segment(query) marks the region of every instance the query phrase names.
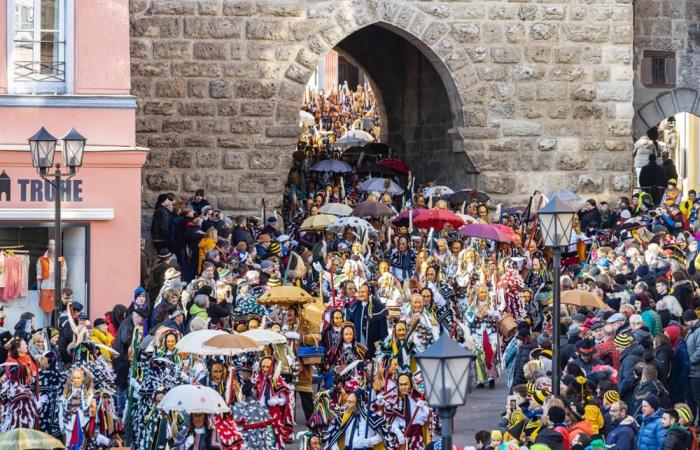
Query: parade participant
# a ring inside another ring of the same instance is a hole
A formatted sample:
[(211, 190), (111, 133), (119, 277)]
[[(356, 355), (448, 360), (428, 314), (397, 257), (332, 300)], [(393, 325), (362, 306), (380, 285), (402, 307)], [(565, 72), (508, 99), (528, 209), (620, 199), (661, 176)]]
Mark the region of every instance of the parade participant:
[(423, 351), (428, 346), (439, 338), (440, 332), (437, 320), (425, 305), (430, 303), (432, 299), (432, 291), (426, 288), (419, 294), (414, 294), (411, 298), (410, 304), (406, 305), (406, 311), (402, 312), (401, 320), (408, 324), (408, 335), (415, 346), (417, 352)]
[(420, 450), (430, 443), (428, 425), (430, 410), (421, 393), (416, 390), (410, 373), (405, 372), (398, 375), (398, 394), (384, 404), (384, 415), (389, 419), (389, 427), (397, 438), (397, 443), (393, 448), (397, 450)]
[(356, 341), (356, 336), (354, 324), (350, 322), (344, 322), (340, 331), (341, 340), (333, 347), (329, 350), (326, 359), (328, 369), (335, 368), (339, 372), (355, 361), (363, 361), (367, 355), (368, 351), (366, 346)]
[(392, 250), (388, 260), (391, 267), (390, 271), (401, 283), (412, 277), (416, 269), (416, 256), (412, 249), (410, 248), (408, 238), (404, 236), (400, 236), (398, 239), (398, 246)]
[(436, 266), (431, 266), (426, 269), (424, 287), (430, 290), (432, 294), (432, 302), (429, 306), (432, 310), (442, 330), (449, 334), (453, 333), (455, 321), (454, 305), (455, 301), (455, 296), (454, 291), (447, 282), (438, 278), (439, 268)]
[(272, 450), (276, 449), (276, 441), (272, 425), (273, 421), (267, 409), (259, 400), (256, 396), (254, 387), (252, 383), (249, 381), (243, 383), (241, 389), (243, 398), (241, 402), (236, 403), (233, 407), (233, 415), (237, 425), (240, 429), (245, 449), (268, 450)]
[(402, 367), (409, 367), (414, 372), (417, 368), (417, 364), (414, 358), (415, 352), (415, 345), (410, 339), (408, 335), (408, 325), (403, 321), (398, 321), (394, 326), (391, 336), (386, 338), (382, 343), (380, 348), (381, 354), (397, 361), (398, 365)]
[(380, 450), (382, 443), (391, 443), (395, 439), (388, 429), (385, 419), (366, 407), (361, 400), (362, 396), (359, 392), (353, 392), (348, 395), (345, 402), (345, 409), (341, 416), (335, 420), (328, 430), (326, 448), (333, 450), (360, 450), (371, 449)]
[(375, 344), (385, 338), (388, 334), (387, 315), (387, 311), (384, 305), (371, 295), (369, 285), (363, 283), (358, 290), (358, 302), (353, 306), (346, 309), (345, 314), (346, 320), (353, 322), (357, 335), (357, 340), (368, 348), (368, 357), (372, 358), (376, 349)]
[(378, 266), (379, 277), (377, 280), (377, 295), (380, 301), (387, 307), (389, 318), (393, 320), (397, 319), (400, 314), (400, 310), (403, 305), (403, 290), (399, 281), (389, 270), (389, 262), (382, 260)]
[(294, 424), (294, 420), (292, 404), (293, 398), (289, 389), (284, 381), (281, 377), (274, 374), (274, 362), (272, 356), (263, 356), (260, 361), (258, 374), (255, 379), (255, 388), (256, 394), (262, 404), (267, 406), (272, 422), (272, 427), (275, 437), (275, 448), (278, 450), (283, 450), (285, 444), (290, 443)]
[(0, 402), (2, 414), (2, 420), (0, 423), (0, 432), (5, 432), (20, 428), (27, 428), (32, 429), (40, 424), (39, 415), (39, 406), (35, 395), (30, 386), (32, 377), (26, 366), (12, 362), (6, 362), (4, 365), (4, 376), (5, 380), (0, 388)]
[(496, 325), (497, 312), (489, 296), (488, 287), (484, 284), (479, 284), (474, 289), (467, 309), (464, 314), (466, 324), (469, 328), (469, 334), (474, 345), (477, 356), (476, 379), (479, 386), (483, 387), (486, 382), (492, 390), (495, 385), (495, 380), (498, 376), (497, 367), (497, 357), (500, 347)]
[(341, 329), (344, 318), (342, 309), (332, 309), (330, 312), (330, 323), (325, 323), (322, 333), (322, 344), (328, 351), (341, 341)]
[(72, 445), (82, 445), (83, 437), (83, 433), (82, 429), (86, 426), (90, 418), (95, 416), (96, 412), (96, 403), (94, 397), (91, 373), (84, 369), (74, 368), (65, 383), (63, 394), (59, 397), (57, 406), (59, 413), (59, 425), (64, 435), (66, 443)]

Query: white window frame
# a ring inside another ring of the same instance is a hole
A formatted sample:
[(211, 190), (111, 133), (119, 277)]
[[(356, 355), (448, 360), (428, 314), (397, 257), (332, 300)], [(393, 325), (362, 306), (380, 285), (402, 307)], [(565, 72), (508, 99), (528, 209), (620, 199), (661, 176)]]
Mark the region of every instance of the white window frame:
[[(16, 81), (14, 74), (14, 62), (15, 0), (6, 0), (7, 7), (6, 16), (7, 20), (6, 35), (7, 47), (6, 51), (7, 57), (7, 77), (8, 93), (13, 94), (72, 94), (74, 85), (74, 44), (75, 40), (74, 29), (74, 0), (62, 0), (63, 6), (59, 12), (59, 41), (65, 42), (63, 51), (64, 61), (64, 81)], [(41, 39), (40, 28), (40, 18), (35, 18), (34, 31), (35, 40)], [(35, 11), (40, 10), (41, 0), (33, 0)], [(40, 45), (35, 42), (35, 46)]]

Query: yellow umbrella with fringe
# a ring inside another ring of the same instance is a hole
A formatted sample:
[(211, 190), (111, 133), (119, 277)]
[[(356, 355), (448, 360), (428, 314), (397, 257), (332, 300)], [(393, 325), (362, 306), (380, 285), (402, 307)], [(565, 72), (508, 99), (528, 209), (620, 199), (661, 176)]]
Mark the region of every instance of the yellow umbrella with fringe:
[(272, 288), (260, 296), (257, 300), (258, 303), (265, 306), (276, 305), (286, 306), (303, 305), (313, 302), (315, 298), (303, 289), (295, 286), (277, 286)]
[(48, 434), (40, 431), (24, 428), (19, 428), (4, 433), (0, 433), (0, 450), (45, 450), (62, 449), (66, 447), (59, 440)]

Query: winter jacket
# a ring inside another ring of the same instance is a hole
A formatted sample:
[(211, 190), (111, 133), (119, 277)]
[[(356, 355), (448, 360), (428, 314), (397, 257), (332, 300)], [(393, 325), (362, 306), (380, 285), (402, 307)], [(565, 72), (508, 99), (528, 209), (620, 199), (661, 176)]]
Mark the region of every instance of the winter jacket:
[(561, 343), (561, 352), (560, 367), (564, 368), (569, 361), (574, 357), (576, 352), (575, 347), (576, 343), (582, 339), (578, 336), (572, 336), (574, 337), (569, 337), (566, 341)]
[(651, 195), (655, 206), (658, 206), (661, 202), (666, 185), (666, 176), (662, 166), (661, 166), (655, 162), (644, 165), (641, 170), (639, 177), (639, 184), (645, 192)]
[(634, 376), (634, 365), (643, 360), (644, 351), (643, 347), (634, 341), (630, 346), (623, 350), (621, 354), (621, 360), (620, 369), (618, 372), (618, 391), (621, 397), (629, 406), (631, 398), (633, 400), (633, 393), (637, 381)]
[(641, 407), (644, 400), (651, 395), (655, 395), (659, 401), (659, 406), (663, 408), (668, 406), (668, 393), (665, 389), (660, 381), (656, 380), (652, 380), (650, 381), (640, 382), (634, 391), (634, 400), (632, 404), (628, 403), (629, 413), (635, 416), (641, 414)]
[(666, 434), (666, 438), (663, 446), (663, 450), (689, 450), (692, 443), (692, 437), (688, 430), (684, 427), (676, 423), (667, 429)]
[(566, 450), (564, 443), (564, 436), (560, 432), (555, 430), (551, 428), (543, 428), (538, 432), (537, 437), (535, 441), (536, 444), (544, 444), (548, 446), (552, 450)]
[(678, 342), (675, 350), (668, 383), (669, 386), (670, 398), (672, 404), (686, 401), (686, 395), (687, 383), (691, 368), (687, 346), (685, 339)]
[(617, 450), (625, 450), (634, 448), (636, 436), (639, 430), (639, 426), (632, 416), (628, 416), (623, 419), (612, 424), (611, 429), (606, 436), (606, 443), (610, 449)]
[(667, 185), (669, 180), (673, 179), (678, 181), (678, 173), (673, 160), (669, 158), (662, 161), (662, 166), (664, 169), (666, 175), (666, 179)]
[(694, 378), (700, 378), (700, 320), (694, 323), (694, 324), (690, 329), (685, 340), (688, 352), (690, 365), (690, 370), (689, 377)]
[(663, 411), (659, 409), (649, 416), (641, 416), (637, 419), (641, 422), (641, 427), (637, 439), (637, 450), (661, 450), (663, 447), (666, 435), (666, 429), (663, 428), (661, 421)]
[(529, 355), (533, 348), (532, 344), (526, 343), (528, 344), (521, 344), (516, 355), (514, 364), (515, 368), (513, 383), (513, 387), (514, 386), (527, 383), (523, 369), (525, 364), (530, 360)]
[(190, 320), (195, 317), (199, 317), (205, 320), (208, 320), (209, 318), (207, 311), (207, 310), (195, 304), (194, 304), (190, 307), (189, 312), (190, 316), (189, 318)]
[[(675, 282), (672, 286), (670, 293), (673, 296), (677, 299), (683, 310), (692, 309), (694, 306), (694, 289), (692, 281), (688, 280), (680, 280), (682, 281)], [(692, 260), (690, 265), (694, 267)]]
[[(653, 141), (646, 136), (644, 136), (639, 140), (635, 143), (634, 150), (634, 168), (641, 168), (648, 164), (650, 155), (659, 153), (656, 146)], [(665, 171), (664, 174), (665, 177)]]
[[(111, 334), (103, 332), (97, 328), (93, 328), (91, 331), (91, 336), (90, 338), (92, 342), (103, 345), (107, 347), (111, 347), (114, 340), (114, 338)], [(100, 348), (100, 352), (106, 361), (111, 361), (112, 353), (108, 349)]]
[(151, 237), (154, 242), (169, 242), (171, 237), (170, 232), (170, 218), (171, 212), (166, 207), (161, 204), (159, 204), (155, 209), (153, 213), (151, 228)]
[(673, 361), (673, 350), (670, 344), (665, 344), (656, 349), (654, 362), (653, 362), (657, 369), (658, 379), (663, 383), (668, 391), (668, 381), (671, 370), (671, 366)]

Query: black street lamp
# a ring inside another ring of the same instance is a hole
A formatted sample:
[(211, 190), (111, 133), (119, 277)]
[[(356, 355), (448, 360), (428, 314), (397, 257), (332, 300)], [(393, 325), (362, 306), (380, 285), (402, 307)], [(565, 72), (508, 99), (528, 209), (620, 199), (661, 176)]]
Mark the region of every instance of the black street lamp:
[(560, 366), (561, 302), (560, 294), (561, 280), (561, 255), (562, 249), (568, 247), (572, 240), (572, 227), (575, 211), (555, 195), (544, 207), (539, 210), (539, 223), (543, 241), (545, 247), (551, 248), (553, 252), (554, 283), (553, 302), (553, 359), (552, 376), (553, 394), (557, 397), (560, 393), (560, 382), (561, 370)]
[(426, 388), (427, 403), (438, 410), (442, 426), (442, 448), (452, 450), (452, 420), (457, 407), (465, 404), (467, 395), (471, 364), (476, 357), (475, 353), (462, 347), (450, 338), (448, 334), (443, 331), (439, 339), (420, 353), (416, 355), (416, 359), (421, 368)]
[[(54, 164), (54, 159), (57, 140), (43, 126), (36, 134), (29, 138), (29, 144), (32, 156), (32, 166), (38, 170), (41, 177), (54, 187), (55, 218), (54, 227), (56, 249), (54, 253), (54, 295), (55, 309), (53, 317), (53, 323), (56, 327), (61, 308), (61, 256), (62, 252), (61, 235), (61, 213), (62, 179), (68, 180), (77, 173), (77, 169), (82, 166), (82, 162), (86, 139), (73, 127), (62, 139), (62, 149), (64, 166), (69, 168), (69, 173), (61, 173), (61, 163)], [(52, 167), (56, 167), (54, 173), (48, 173)]]

